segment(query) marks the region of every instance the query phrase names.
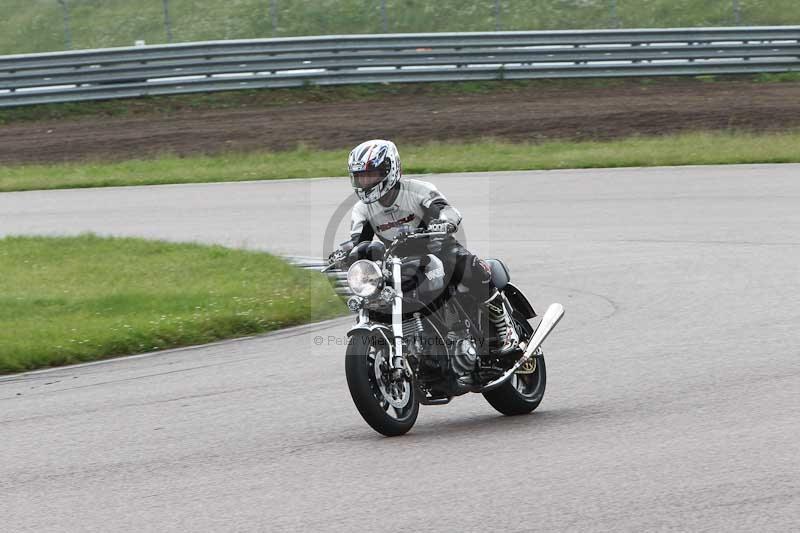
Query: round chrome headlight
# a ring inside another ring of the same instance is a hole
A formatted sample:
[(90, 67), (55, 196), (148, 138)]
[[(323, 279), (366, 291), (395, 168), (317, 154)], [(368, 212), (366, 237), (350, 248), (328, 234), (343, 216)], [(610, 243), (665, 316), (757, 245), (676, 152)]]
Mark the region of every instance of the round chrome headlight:
[(375, 262), (367, 260), (358, 260), (349, 268), (347, 276), (348, 285), (355, 295), (365, 298), (375, 295), (383, 286), (383, 276), (380, 268)]

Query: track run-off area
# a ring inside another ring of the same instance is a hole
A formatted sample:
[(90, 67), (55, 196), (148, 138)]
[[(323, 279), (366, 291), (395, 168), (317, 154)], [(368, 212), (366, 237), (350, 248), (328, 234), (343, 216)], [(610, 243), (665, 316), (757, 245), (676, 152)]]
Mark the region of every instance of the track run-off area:
[[(444, 407), (423, 407), (414, 430), (393, 440), (374, 434), (351, 403), (344, 376), (344, 337), (350, 318), (247, 339), (0, 378), (0, 507), (3, 531), (276, 531), (280, 530), (457, 531), (647, 530), (786, 531), (797, 528), (800, 504), (800, 165), (740, 166), (493, 173), (428, 176), (464, 215), (464, 241), (477, 254), (506, 260), (513, 278), (540, 311), (556, 300), (566, 307), (566, 316), (545, 344), (549, 385), (540, 409), (528, 416), (505, 419), (478, 395), (463, 396)], [(214, 243), (291, 255), (321, 256), (326, 230), (340, 242), (346, 238), (347, 220), (340, 218), (352, 193), (346, 179), (303, 180), (28, 192), (0, 194), (1, 234), (75, 234), (83, 232)]]

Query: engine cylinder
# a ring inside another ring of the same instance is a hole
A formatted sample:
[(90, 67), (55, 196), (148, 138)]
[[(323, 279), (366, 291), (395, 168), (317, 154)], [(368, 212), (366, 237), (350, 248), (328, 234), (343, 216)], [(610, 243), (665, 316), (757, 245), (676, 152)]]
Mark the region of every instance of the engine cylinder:
[(404, 321), (403, 324), (403, 337), (409, 337), (423, 333), (424, 329), (421, 317), (419, 313), (414, 313), (413, 317)]

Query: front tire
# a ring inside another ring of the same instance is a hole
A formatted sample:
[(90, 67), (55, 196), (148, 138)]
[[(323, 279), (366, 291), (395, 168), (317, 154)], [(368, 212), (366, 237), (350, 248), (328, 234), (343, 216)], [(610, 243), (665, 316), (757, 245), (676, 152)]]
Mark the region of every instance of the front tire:
[(499, 387), (483, 394), (488, 403), (503, 415), (512, 416), (527, 414), (535, 410), (542, 401), (546, 386), (546, 369), (543, 355), (535, 355), (536, 368), (532, 374), (513, 374), (511, 378)]
[(349, 391), (356, 407), (364, 420), (376, 431), (386, 436), (397, 436), (405, 434), (413, 427), (419, 412), (419, 404), (415, 388), (411, 380), (404, 378), (397, 380), (390, 379), (388, 369), (390, 351), (385, 339), (378, 334), (356, 333), (350, 340), (346, 354), (345, 369)]

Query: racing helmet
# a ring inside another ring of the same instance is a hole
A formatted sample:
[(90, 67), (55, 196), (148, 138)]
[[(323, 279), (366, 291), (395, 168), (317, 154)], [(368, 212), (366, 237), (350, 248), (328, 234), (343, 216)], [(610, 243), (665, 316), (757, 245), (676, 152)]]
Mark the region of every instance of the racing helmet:
[(385, 140), (375, 139), (360, 144), (349, 153), (348, 168), (352, 186), (358, 198), (365, 204), (369, 204), (378, 200), (390, 191), (399, 181), (402, 175), (401, 166), (398, 150), (393, 142)]

